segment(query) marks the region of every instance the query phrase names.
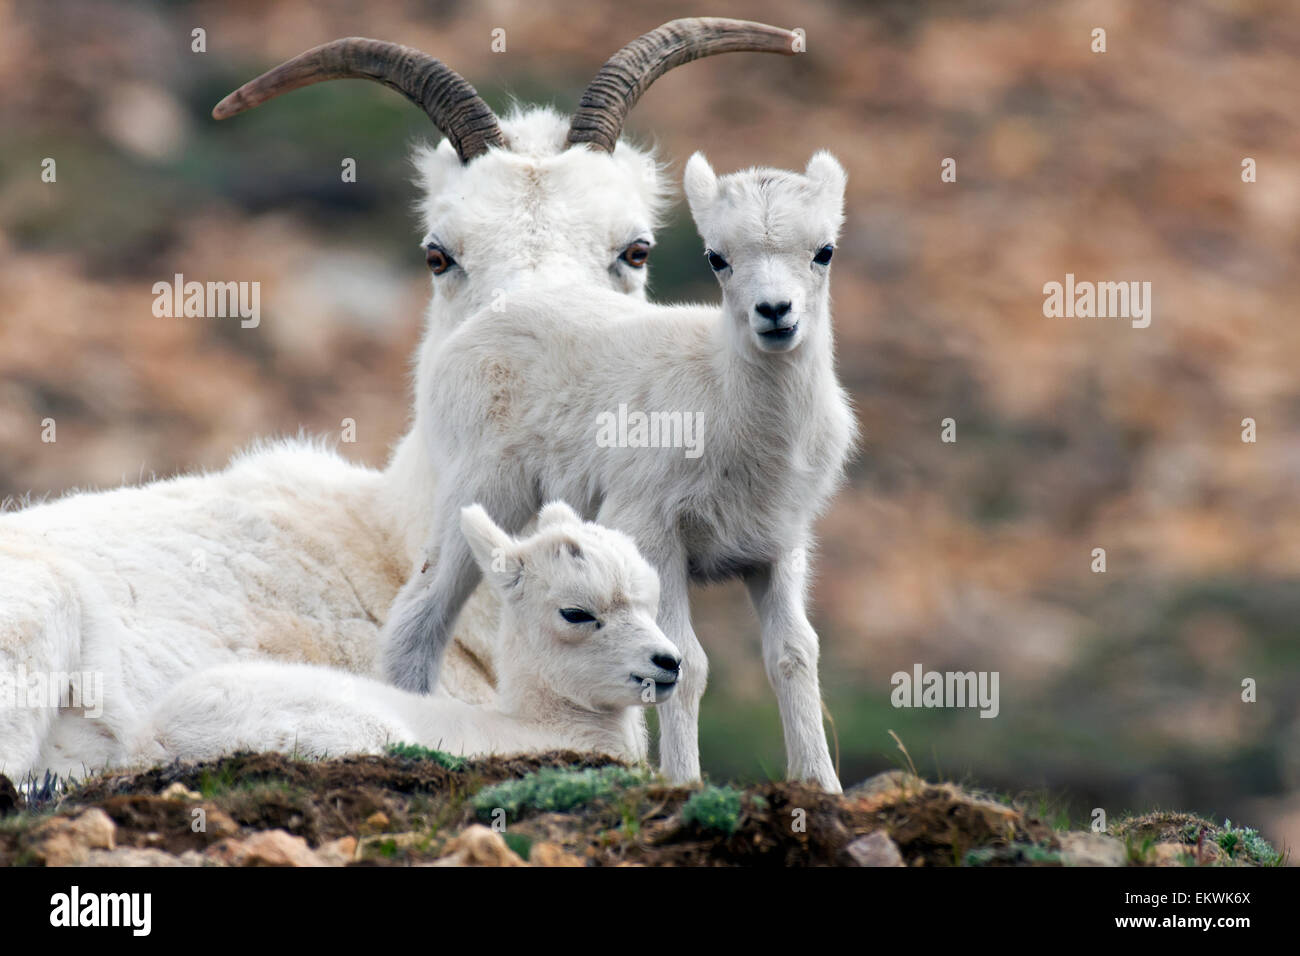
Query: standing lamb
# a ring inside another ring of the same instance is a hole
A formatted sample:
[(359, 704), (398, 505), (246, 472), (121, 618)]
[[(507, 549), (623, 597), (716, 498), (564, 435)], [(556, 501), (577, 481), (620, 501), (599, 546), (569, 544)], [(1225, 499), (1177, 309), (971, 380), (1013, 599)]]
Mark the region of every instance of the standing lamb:
[[(415, 154), (432, 294), (416, 369), (414, 423), (383, 472), (354, 464), (313, 441), (258, 444), (218, 473), (190, 475), (97, 493), (81, 493), (0, 516), (0, 772), (16, 777), (46, 769), (78, 775), (122, 760), (126, 735), (162, 694), (193, 672), (245, 659), (322, 663), (364, 675), (375, 671), (381, 623), (402, 582), (421, 564), (436, 481), (422, 443), (429, 365), (452, 329), (499, 294), (541, 276), (643, 300), (654, 228), (666, 196), (654, 156), (621, 140), (623, 121), (640, 96), (663, 73), (697, 58), (733, 51), (792, 52), (796, 34), (763, 24), (704, 18), (672, 21), (628, 43), (596, 74), (572, 119), (545, 108), (526, 108), (499, 120), (465, 79), (435, 57), (396, 44), (360, 38), (338, 39), (298, 56), (237, 89), (213, 111), (223, 119), (310, 83), (349, 78), (377, 81), (397, 90), (426, 112), (446, 141)], [(494, 649), (497, 609), (486, 587), (465, 606), (442, 676), (442, 688), (467, 701), (490, 701), (495, 692)], [(88, 701), (81, 691), (86, 682), (103, 690)], [(28, 706), (4, 706), (21, 693)], [(47, 689), (28, 695), (29, 680)]]
[(259, 662), (228, 665), (192, 675), (172, 690), (152, 713), (135, 746), (136, 759), (150, 763), (168, 759), (208, 759), (243, 749), (292, 752), (315, 756), (382, 752), (393, 743), (413, 743), (465, 756), (565, 749), (599, 752), (633, 762), (645, 762), (647, 745), (642, 708), (670, 697), (678, 678), (680, 655), (656, 624), (659, 595), (658, 577), (626, 534), (583, 521), (569, 506), (557, 501), (543, 508), (534, 534), (518, 540), (503, 532), (480, 506), (464, 508), (459, 522), (472, 556), (503, 606), (498, 641), (499, 681), (497, 701), (489, 705), (469, 704), (446, 695), (422, 696), (342, 671), (303, 664)]
[[(684, 656), (680, 692), (661, 709), (661, 769), (674, 782), (699, 779), (698, 710), (708, 665), (689, 618), (688, 582), (742, 577), (760, 618), (765, 668), (779, 700), (791, 777), (839, 791), (822, 726), (817, 637), (805, 614), (806, 569), (813, 524), (840, 480), (856, 434), (852, 411), (835, 375), (829, 300), (829, 265), (843, 217), (845, 172), (829, 152), (814, 154), (803, 174), (755, 168), (718, 179), (699, 153), (686, 166), (685, 193), (723, 291), (723, 308), (658, 307), (630, 302), (597, 289), (538, 287), (511, 297), (504, 311), (481, 311), (452, 333), (430, 366), (424, 416), (430, 470), (440, 475), (425, 567), (403, 586), (385, 624), (385, 662), (389, 678), (410, 689), (425, 690), (435, 681), (455, 617), (480, 575), (454, 520), (463, 503), (480, 500), (510, 527), (521, 527), (542, 500), (562, 499), (603, 524), (628, 532), (658, 571), (664, 591), (659, 623)], [(703, 446), (695, 450), (599, 440), (611, 417), (627, 411), (692, 417)]]

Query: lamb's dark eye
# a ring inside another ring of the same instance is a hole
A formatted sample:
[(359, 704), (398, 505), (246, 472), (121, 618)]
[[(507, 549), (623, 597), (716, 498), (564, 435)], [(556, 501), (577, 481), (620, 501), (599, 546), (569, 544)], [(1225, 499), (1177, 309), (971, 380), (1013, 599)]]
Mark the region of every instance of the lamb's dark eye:
[(563, 619), (572, 624), (579, 624), (592, 622), (596, 620), (595, 617), (585, 610), (579, 608), (572, 607), (561, 609), (559, 612)]
[(648, 241), (642, 240), (637, 240), (626, 247), (619, 258), (634, 268), (643, 268), (647, 263), (651, 247)]
[(429, 244), (426, 248), (426, 262), (434, 275), (440, 275), (456, 264), (451, 255), (443, 248), (435, 244)]
[(711, 267), (715, 272), (719, 272), (728, 267), (728, 263), (723, 257), (712, 251), (708, 251), (706, 256)]
[(813, 258), (813, 262), (820, 265), (825, 265), (829, 263), (833, 255), (834, 249), (830, 243), (821, 248)]

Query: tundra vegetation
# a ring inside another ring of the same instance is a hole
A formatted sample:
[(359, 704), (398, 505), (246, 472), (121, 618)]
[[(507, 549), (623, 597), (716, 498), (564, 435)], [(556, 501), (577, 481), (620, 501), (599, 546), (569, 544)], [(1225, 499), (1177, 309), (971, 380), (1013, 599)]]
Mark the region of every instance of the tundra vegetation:
[(388, 755), (306, 760), (275, 754), (238, 754), (211, 761), (100, 775), (67, 791), (56, 806), (37, 806), (0, 783), (0, 865), (408, 865), (424, 862), (478, 865), (651, 866), (1276, 866), (1287, 859), (1251, 831), (1188, 814), (1158, 813), (1120, 817), (1102, 834), (1062, 816), (1049, 823), (1034, 794), (1013, 800), (954, 783), (927, 781), (905, 770), (888, 771), (834, 795), (794, 781), (683, 788), (610, 758), (570, 751), (459, 760), (420, 748), (400, 747)]

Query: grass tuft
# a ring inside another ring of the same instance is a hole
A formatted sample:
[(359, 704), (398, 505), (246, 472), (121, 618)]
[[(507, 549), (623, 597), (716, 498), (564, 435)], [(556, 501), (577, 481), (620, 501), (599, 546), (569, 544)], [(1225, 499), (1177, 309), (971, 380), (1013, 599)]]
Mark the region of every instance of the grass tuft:
[(473, 797), (472, 806), (480, 819), (490, 820), (498, 809), (505, 811), (508, 819), (517, 820), (528, 810), (547, 812), (563, 812), (597, 801), (610, 799), (623, 789), (649, 782), (648, 774), (616, 766), (607, 766), (596, 769), (590, 768), (581, 770), (550, 768), (541, 769), (516, 780), (508, 780), (485, 788)]
[(1229, 857), (1239, 857), (1243, 855), (1253, 862), (1267, 866), (1281, 866), (1285, 854), (1277, 852), (1256, 830), (1251, 828), (1233, 827), (1231, 820), (1225, 820), (1224, 826), (1215, 840)]
[(387, 751), (388, 755), (403, 759), (430, 761), (452, 772), (458, 772), (463, 770), (469, 765), (465, 758), (455, 756), (442, 751), (413, 744), (399, 744), (390, 745)]
[(729, 787), (719, 787), (708, 785), (690, 797), (682, 808), (681, 815), (684, 824), (694, 825), (703, 830), (714, 830), (730, 835), (734, 833), (738, 826), (741, 809), (741, 792)]

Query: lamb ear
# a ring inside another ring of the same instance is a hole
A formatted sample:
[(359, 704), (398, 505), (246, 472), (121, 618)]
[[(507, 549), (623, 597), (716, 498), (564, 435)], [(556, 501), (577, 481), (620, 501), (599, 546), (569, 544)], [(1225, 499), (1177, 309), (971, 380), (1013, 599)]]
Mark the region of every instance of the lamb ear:
[(544, 506), (539, 514), (538, 525), (539, 530), (561, 524), (581, 523), (582, 519), (567, 503), (557, 500), (549, 503)]
[(813, 155), (806, 166), (805, 175), (828, 193), (842, 199), (847, 181), (847, 173), (837, 159), (829, 151), (821, 150)]
[(517, 584), (522, 572), (522, 562), (513, 549), (514, 540), (494, 522), (482, 506), (475, 504), (461, 509), (461, 528), (477, 563), (484, 576), (498, 589), (504, 590)]
[(719, 188), (716, 175), (703, 154), (697, 151), (689, 159), (685, 168), (683, 184), (686, 197), (693, 216), (698, 222), (701, 215), (717, 198)]

